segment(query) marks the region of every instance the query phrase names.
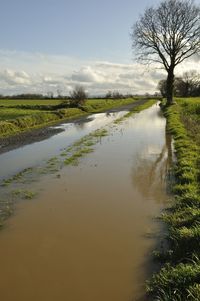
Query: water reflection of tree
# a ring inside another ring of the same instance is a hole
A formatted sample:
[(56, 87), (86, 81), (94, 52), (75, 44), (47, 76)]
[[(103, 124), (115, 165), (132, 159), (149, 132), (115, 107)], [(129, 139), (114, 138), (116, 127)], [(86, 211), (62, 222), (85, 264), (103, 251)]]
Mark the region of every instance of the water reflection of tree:
[(80, 119), (79, 121), (75, 121), (74, 124), (77, 130), (82, 130), (86, 127), (87, 123), (89, 123), (93, 121), (93, 118), (91, 117), (86, 117), (88, 118), (83, 118), (82, 120)]
[(132, 169), (132, 180), (134, 184), (143, 197), (146, 199), (154, 198), (156, 201), (161, 202), (163, 201), (163, 190), (166, 190), (167, 188), (168, 177), (172, 163), (172, 151), (171, 136), (166, 133), (165, 139), (165, 143), (162, 148), (160, 154), (150, 154), (147, 152), (146, 154), (142, 153), (138, 154), (137, 163)]

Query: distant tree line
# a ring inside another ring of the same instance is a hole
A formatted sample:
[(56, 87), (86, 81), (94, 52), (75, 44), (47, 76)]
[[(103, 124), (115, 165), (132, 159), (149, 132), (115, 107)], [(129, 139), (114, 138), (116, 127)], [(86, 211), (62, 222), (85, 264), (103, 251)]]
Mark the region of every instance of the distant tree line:
[(60, 96), (62, 95), (55, 96), (54, 97), (53, 92), (48, 92), (47, 95), (31, 93), (27, 93), (12, 95), (0, 95), (0, 99), (68, 99), (71, 97), (67, 96)]
[[(160, 96), (156, 94), (152, 95), (151, 95), (147, 93), (143, 95), (134, 95), (129, 93), (123, 94), (116, 90), (112, 91), (108, 91), (105, 95), (101, 96), (91, 96), (89, 97), (84, 87), (80, 85), (76, 85), (72, 91), (67, 96), (61, 95), (60, 90), (58, 91), (56, 97), (52, 92), (48, 92), (46, 95), (34, 93), (25, 93), (14, 95), (0, 95), (0, 99), (15, 99), (24, 100), (22, 99), (31, 100), (41, 100), (58, 99), (62, 101), (61, 104), (57, 105), (57, 108), (65, 106), (66, 107), (79, 107), (83, 106), (87, 98), (88, 99), (122, 99), (138, 97), (143, 97), (148, 98)], [(27, 105), (23, 105), (24, 109)], [(51, 109), (51, 105), (49, 105), (49, 109)]]
[(133, 95), (131, 94), (123, 94), (116, 90), (114, 91), (108, 91), (105, 96), (106, 99), (121, 99), (133, 97)]
[(86, 92), (83, 86), (79, 85), (76, 85), (73, 90), (68, 94), (70, 95), (62, 95), (60, 94), (54, 95), (53, 92), (48, 92), (45, 96), (44, 94), (30, 93), (25, 93), (13, 95), (1, 95), (0, 93), (0, 99), (28, 99), (32, 100), (37, 99), (56, 99), (67, 100), (71, 100), (71, 102), (76, 103), (76, 101), (81, 102), (79, 103), (83, 102), (83, 99), (91, 98), (94, 99), (118, 99), (123, 98), (134, 97), (134, 95), (132, 94), (123, 94), (116, 90), (114, 91), (108, 91), (105, 95), (97, 96), (89, 96)]
[[(174, 96), (179, 97), (195, 97), (200, 96), (200, 74), (194, 71), (190, 71), (192, 72), (185, 72), (182, 77), (175, 77), (174, 84)], [(162, 96), (163, 97), (167, 97), (167, 80), (160, 80), (158, 84), (158, 88)]]

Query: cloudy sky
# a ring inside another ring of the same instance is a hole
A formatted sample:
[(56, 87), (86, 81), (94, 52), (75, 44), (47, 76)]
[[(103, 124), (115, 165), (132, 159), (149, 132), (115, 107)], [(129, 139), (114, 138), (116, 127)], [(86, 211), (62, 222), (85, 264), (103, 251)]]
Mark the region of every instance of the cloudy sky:
[[(0, 0), (1, 7), (0, 12), (0, 94), (33, 93), (43, 93), (54, 92), (55, 96), (58, 91), (65, 95), (77, 84), (82, 84), (91, 95), (103, 95), (109, 90), (115, 90), (125, 93), (141, 94), (146, 92), (155, 93), (158, 81), (166, 76), (165, 72), (152, 66), (146, 67), (138, 64), (134, 59), (134, 53), (131, 48), (130, 32), (132, 26), (143, 12), (146, 7), (156, 5), (160, 0), (49, 0)], [(199, 69), (199, 60), (193, 58), (176, 71), (180, 74), (185, 70)], [(196, 0), (199, 4), (200, 0)]]

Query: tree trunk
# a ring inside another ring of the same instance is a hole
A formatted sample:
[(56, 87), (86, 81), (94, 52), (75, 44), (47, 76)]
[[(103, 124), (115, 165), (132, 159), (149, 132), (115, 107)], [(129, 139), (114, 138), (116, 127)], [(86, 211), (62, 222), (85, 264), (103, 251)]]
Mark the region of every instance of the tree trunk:
[(171, 67), (168, 69), (167, 84), (167, 105), (171, 105), (173, 102), (174, 85), (174, 69), (175, 68)]

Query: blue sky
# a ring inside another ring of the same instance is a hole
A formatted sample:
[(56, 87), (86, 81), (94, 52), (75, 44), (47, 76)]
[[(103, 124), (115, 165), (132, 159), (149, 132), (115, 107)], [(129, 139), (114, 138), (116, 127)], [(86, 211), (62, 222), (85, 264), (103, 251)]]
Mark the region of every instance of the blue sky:
[[(59, 87), (64, 93), (68, 93), (79, 80), (86, 88), (92, 94), (101, 94), (110, 88), (112, 90), (120, 90), (124, 92), (142, 93), (146, 91), (156, 90), (157, 78), (164, 76), (160, 70), (155, 78), (152, 70), (146, 70), (134, 62), (131, 46), (130, 32), (131, 28), (145, 8), (156, 4), (160, 0), (144, 0), (136, 1), (126, 0), (122, 1), (114, 0), (39, 0), (0, 0), (1, 7), (0, 12), (0, 35), (1, 39), (0, 48), (0, 93), (37, 92), (45, 93), (49, 90), (56, 91)], [(140, 67), (140, 72), (136, 73)], [(126, 79), (128, 84), (124, 84)], [(144, 80), (144, 71), (146, 75)]]
[(132, 25), (147, 6), (159, 1), (148, 0), (136, 1), (127, 0), (123, 1), (111, 0), (31, 0), (1, 0), (0, 23), (1, 48), (12, 50), (16, 50), (75, 56), (80, 58), (111, 59), (116, 56), (119, 60), (125, 60), (130, 59), (130, 53), (131, 43), (129, 34)]

